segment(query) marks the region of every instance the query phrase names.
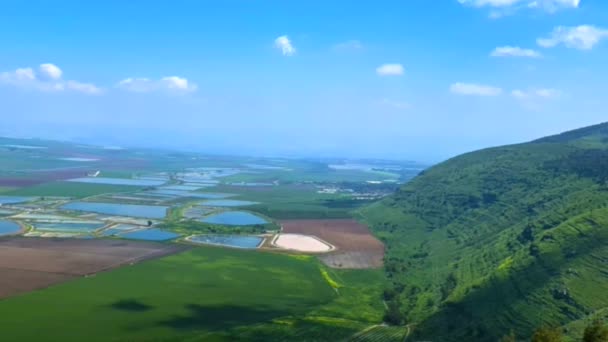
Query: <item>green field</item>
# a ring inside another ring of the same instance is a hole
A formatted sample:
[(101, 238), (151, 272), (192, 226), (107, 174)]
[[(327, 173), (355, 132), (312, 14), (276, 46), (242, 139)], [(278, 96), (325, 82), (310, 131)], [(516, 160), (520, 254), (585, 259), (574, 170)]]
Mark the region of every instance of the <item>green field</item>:
[(11, 191), (15, 189), (11, 187), (1, 187), (0, 185), (0, 193), (10, 192)]
[(318, 189), (312, 186), (304, 185), (299, 186), (293, 185), (282, 185), (269, 187), (251, 188), (220, 185), (212, 189), (211, 191), (238, 194), (238, 199), (247, 200), (258, 202), (260, 203), (246, 208), (275, 219), (301, 219), (312, 218), (316, 219), (327, 218), (352, 218), (351, 211), (370, 202), (366, 201), (352, 200), (350, 195), (342, 194), (321, 194), (317, 193)]
[(201, 247), (175, 255), (123, 268), (58, 285), (47, 289), (0, 301), (0, 311), (3, 340), (32, 341), (42, 338), (58, 341), (181, 341), (288, 340), (309, 341), (345, 339), (364, 329), (381, 321), (383, 309), (380, 294), (383, 283), (382, 271), (328, 271), (328, 276), (339, 286), (334, 289), (322, 274), (323, 267), (316, 258), (249, 251)]
[[(387, 287), (384, 270), (336, 270), (327, 268), (314, 256), (290, 255), (284, 251), (276, 253), (207, 247), (197, 247), (183, 253), (78, 279), (44, 289), (0, 301), (0, 315), (7, 318), (0, 325), (3, 330), (2, 339), (25, 341), (42, 339), (56, 341), (233, 341), (237, 340), (252, 341), (343, 341), (357, 336), (367, 340), (383, 337), (385, 341), (398, 340), (406, 330), (402, 327), (394, 328), (383, 326), (386, 307), (381, 293)], [(367, 180), (404, 179), (412, 176), (410, 170), (398, 173), (356, 170), (332, 170), (328, 161), (209, 156), (192, 153), (146, 150), (110, 150), (44, 141), (48, 149), (32, 150), (9, 149), (0, 151), (10, 161), (0, 166), (0, 175), (8, 184), (15, 180), (41, 180), (41, 174), (57, 172), (69, 167), (84, 166), (83, 173), (89, 169), (102, 171), (100, 177), (127, 178), (162, 172), (170, 177), (169, 184), (178, 185), (185, 172), (195, 172), (206, 177), (216, 177), (207, 167), (237, 168), (239, 173), (231, 176), (215, 178), (220, 182), (217, 186), (201, 189), (200, 192), (222, 192), (234, 194), (234, 199), (254, 201), (255, 205), (238, 208), (265, 217), (270, 224), (244, 227), (214, 225), (183, 219), (183, 213), (188, 207), (200, 205), (201, 198), (179, 197), (164, 203), (171, 207), (166, 218), (158, 223), (157, 227), (187, 235), (208, 233), (255, 234), (279, 230), (277, 220), (297, 218), (351, 218), (354, 210), (370, 203), (369, 197), (386, 195), (396, 188), (396, 183), (370, 184)], [(111, 194), (140, 192), (145, 187), (52, 181), (44, 184), (0, 190), (4, 195), (85, 198), (90, 201), (132, 204), (139, 200), (113, 198)], [(72, 154), (89, 156), (99, 159), (92, 164), (59, 160)], [(226, 184), (233, 182), (273, 182), (272, 186), (242, 186)], [(56, 214), (55, 203), (44, 209), (45, 213)], [(319, 193), (324, 188), (338, 193)], [(238, 209), (216, 207), (217, 211)], [(271, 166), (279, 166), (290, 170), (276, 169)], [(354, 199), (355, 195), (368, 199)]]

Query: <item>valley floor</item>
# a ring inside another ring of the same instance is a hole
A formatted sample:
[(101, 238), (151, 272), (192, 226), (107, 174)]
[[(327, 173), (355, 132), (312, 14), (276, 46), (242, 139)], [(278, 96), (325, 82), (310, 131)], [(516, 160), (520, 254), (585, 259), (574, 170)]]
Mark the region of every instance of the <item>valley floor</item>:
[[(198, 247), (181, 253), (98, 274), (0, 301), (0, 314), (3, 318), (3, 338), (10, 340), (59, 340), (63, 341), (154, 340), (182, 341), (189, 340), (346, 340), (358, 332), (381, 321), (384, 307), (377, 296), (383, 284), (383, 274), (381, 270), (353, 271), (328, 269), (314, 257), (263, 252), (242, 251), (211, 247)], [(36, 321), (36, 330), (30, 326)]]

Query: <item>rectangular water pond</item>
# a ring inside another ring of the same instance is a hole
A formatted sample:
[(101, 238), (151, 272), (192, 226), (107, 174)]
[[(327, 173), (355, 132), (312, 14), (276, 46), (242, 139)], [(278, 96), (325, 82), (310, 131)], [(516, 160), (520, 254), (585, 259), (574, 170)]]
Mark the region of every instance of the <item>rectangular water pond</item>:
[(0, 216), (10, 216), (15, 214), (16, 212), (17, 211), (2, 209), (0, 209)]
[(52, 222), (54, 223), (45, 222), (43, 223), (34, 223), (33, 225), (35, 230), (42, 231), (48, 231), (71, 232), (92, 232), (101, 228), (106, 225), (103, 223), (78, 223), (72, 222), (62, 223)]
[(161, 180), (137, 179), (106, 178), (102, 177), (85, 177), (81, 178), (77, 178), (68, 180), (68, 181), (73, 182), (87, 183), (100, 184), (119, 185), (142, 186), (158, 186), (163, 184), (167, 181)]
[(180, 178), (181, 181), (185, 182), (185, 185), (199, 186), (206, 187), (213, 186), (218, 184), (221, 182), (218, 180), (211, 179), (191, 178)]
[(168, 186), (164, 186), (161, 188), (158, 189), (161, 190), (173, 190), (188, 191), (192, 191), (200, 189), (206, 186), (190, 185), (170, 185)]
[(193, 236), (187, 239), (195, 243), (224, 246), (236, 248), (251, 249), (255, 249), (259, 247), (264, 240), (264, 238), (256, 236), (223, 235), (199, 235), (197, 236)]
[(116, 224), (110, 228), (103, 230), (101, 233), (102, 236), (116, 236), (121, 234), (125, 234), (132, 230), (141, 229), (141, 227), (139, 226), (127, 224)]
[(158, 229), (147, 229), (121, 234), (117, 236), (122, 238), (139, 240), (154, 241), (165, 241), (174, 239), (180, 236), (176, 233), (165, 231)]
[(72, 202), (62, 206), (61, 209), (89, 212), (119, 216), (124, 216), (144, 218), (151, 218), (160, 219), (165, 217), (167, 212), (168, 207), (164, 206), (139, 205), (129, 204), (107, 203), (85, 202)]
[(249, 201), (237, 200), (229, 200), (220, 199), (216, 200), (212, 200), (201, 202), (200, 204), (204, 206), (225, 207), (231, 207), (248, 206), (260, 203), (258, 202)]
[(23, 203), (35, 199), (31, 197), (11, 196), (0, 196), (0, 205), (5, 204), (12, 204)]
[(265, 219), (255, 215), (248, 212), (238, 211), (230, 211), (211, 215), (200, 220), (201, 222), (206, 223), (222, 225), (232, 225), (236, 226), (243, 225), (254, 225), (265, 224), (269, 223)]
[(235, 182), (231, 183), (227, 183), (232, 186), (251, 187), (270, 187), (276, 185), (273, 183), (253, 182)]
[(21, 228), (17, 223), (10, 221), (4, 220), (0, 220), (0, 235), (13, 234), (17, 233), (19, 232)]
[(152, 195), (174, 196), (183, 197), (195, 198), (208, 199), (220, 199), (229, 197), (234, 195), (230, 194), (220, 193), (206, 193), (192, 192), (180, 190), (168, 190), (164, 189), (154, 190), (145, 193)]

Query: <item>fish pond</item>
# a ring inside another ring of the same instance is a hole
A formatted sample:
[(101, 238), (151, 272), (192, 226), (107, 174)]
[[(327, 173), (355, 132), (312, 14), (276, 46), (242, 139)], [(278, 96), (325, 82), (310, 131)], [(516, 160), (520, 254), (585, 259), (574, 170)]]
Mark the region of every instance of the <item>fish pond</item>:
[(159, 189), (164, 190), (175, 190), (188, 191), (192, 191), (200, 189), (204, 187), (208, 187), (208, 185), (204, 186), (192, 185), (171, 185), (167, 186), (163, 186), (162, 188)]
[(134, 230), (142, 228), (140, 227), (135, 225), (123, 224), (118, 224), (102, 231), (101, 234), (103, 236), (114, 236), (127, 233), (128, 232)]
[(13, 234), (18, 233), (21, 229), (21, 227), (16, 223), (11, 221), (1, 220), (0, 221), (0, 235)]
[(170, 190), (162, 189), (146, 192), (146, 194), (154, 195), (169, 196), (188, 197), (192, 198), (213, 199), (221, 199), (229, 197), (234, 195), (233, 194), (219, 193), (205, 193), (193, 192), (181, 190)]
[(211, 215), (200, 220), (201, 222), (206, 223), (222, 225), (233, 225), (237, 226), (242, 225), (257, 225), (270, 223), (263, 218), (248, 212), (240, 211), (229, 211)]
[(165, 231), (158, 229), (146, 229), (142, 230), (129, 232), (123, 234), (117, 235), (122, 238), (139, 240), (154, 241), (165, 241), (174, 239), (180, 236), (176, 233)]
[(81, 178), (77, 178), (68, 180), (68, 181), (73, 182), (87, 183), (98, 184), (121, 185), (142, 186), (158, 186), (163, 184), (167, 181), (161, 180), (139, 179), (129, 179), (115, 178), (93, 177), (85, 177)]
[(164, 206), (141, 205), (129, 204), (108, 203), (88, 202), (72, 202), (62, 206), (61, 209), (89, 212), (112, 215), (146, 218), (151, 218), (160, 219), (165, 217), (167, 212), (168, 207)]
[(92, 232), (101, 228), (106, 225), (105, 223), (75, 222), (59, 223), (55, 222), (49, 223), (48, 221), (43, 223), (34, 223), (33, 225), (35, 230), (42, 231), (49, 231), (72, 232)]
[(7, 204), (12, 204), (23, 203), (29, 201), (33, 199), (32, 197), (9, 196), (8, 196), (0, 196), (0, 205)]
[(248, 206), (260, 203), (258, 202), (239, 200), (218, 199), (216, 200), (212, 200), (201, 202), (200, 204), (205, 206), (224, 207), (231, 207)]
[(199, 235), (188, 238), (189, 241), (200, 244), (216, 245), (236, 248), (251, 249), (255, 249), (259, 247), (264, 240), (264, 238), (256, 236), (223, 235)]

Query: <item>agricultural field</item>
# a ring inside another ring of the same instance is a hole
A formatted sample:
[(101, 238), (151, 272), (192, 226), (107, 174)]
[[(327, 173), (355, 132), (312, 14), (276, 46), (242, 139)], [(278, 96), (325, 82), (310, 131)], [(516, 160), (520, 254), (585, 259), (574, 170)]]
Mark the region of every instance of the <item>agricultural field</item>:
[[(363, 336), (379, 336), (386, 310), (382, 294), (387, 285), (381, 265), (385, 247), (362, 225), (351, 219), (356, 210), (391, 193), (402, 182), (414, 175), (406, 162), (402, 171), (336, 160), (316, 161), (278, 158), (210, 157), (197, 154), (103, 148), (35, 140), (7, 143), (0, 153), (8, 161), (0, 166), (0, 201), (3, 226), (0, 239), (0, 316), (11, 316), (3, 322), (3, 337), (9, 340), (31, 340), (44, 335), (51, 340), (72, 341), (91, 340), (164, 341), (207, 340), (215, 341), (256, 340), (341, 341)], [(388, 342), (398, 332), (385, 333)]]
[(220, 184), (213, 190), (216, 191), (236, 194), (242, 199), (260, 202), (249, 207), (252, 210), (277, 219), (305, 219), (336, 218), (350, 218), (353, 210), (372, 201), (364, 199), (354, 199), (351, 193), (322, 193), (323, 186), (319, 185), (304, 184), (296, 185), (281, 184), (273, 186), (254, 187)]
[(26, 238), (1, 238), (0, 244), (0, 299), (42, 288), (82, 276), (93, 274), (121, 266), (174, 253), (186, 249), (185, 246), (97, 239), (93, 240)]
[[(0, 302), (0, 316), (7, 318), (3, 322), (3, 338), (10, 340), (34, 340), (40, 336), (52, 336), (56, 340), (68, 341), (149, 340), (226, 340), (344, 340), (382, 319), (382, 304), (375, 295), (382, 284), (382, 273), (374, 271), (356, 274), (351, 271), (328, 271), (313, 257), (287, 255), (200, 247), (160, 259), (148, 261), (83, 278)], [(36, 322), (36, 329), (30, 329), (32, 322)], [(62, 308), (60, 316), (56, 310), (57, 306)]]
[(409, 332), (409, 327), (395, 327), (383, 325), (378, 325), (370, 328), (357, 334), (348, 340), (351, 342), (400, 342), (404, 341), (407, 337)]
[(381, 267), (384, 255), (384, 245), (372, 235), (368, 228), (354, 220), (350, 219), (343, 220), (286, 220), (280, 222), (284, 233), (301, 234), (316, 236), (336, 247), (336, 250), (330, 254), (326, 255), (320, 257), (323, 262), (330, 267), (351, 269), (366, 268), (376, 268)]

